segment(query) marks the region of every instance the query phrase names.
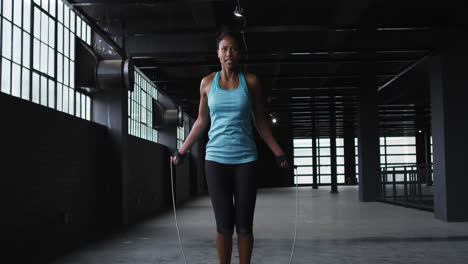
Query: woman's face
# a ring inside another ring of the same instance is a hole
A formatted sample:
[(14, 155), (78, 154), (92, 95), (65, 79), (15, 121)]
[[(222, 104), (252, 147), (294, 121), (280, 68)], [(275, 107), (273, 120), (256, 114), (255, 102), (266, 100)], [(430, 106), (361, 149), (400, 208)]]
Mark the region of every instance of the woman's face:
[(223, 68), (233, 69), (236, 68), (239, 62), (240, 56), (240, 51), (237, 43), (235, 39), (234, 38), (230, 36), (225, 36), (219, 43), (217, 52), (220, 63)]

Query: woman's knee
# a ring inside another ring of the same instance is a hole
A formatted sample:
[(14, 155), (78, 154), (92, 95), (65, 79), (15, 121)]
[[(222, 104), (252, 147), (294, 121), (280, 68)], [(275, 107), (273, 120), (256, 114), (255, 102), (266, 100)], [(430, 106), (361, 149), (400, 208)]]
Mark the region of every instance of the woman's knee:
[(232, 238), (233, 232), (233, 228), (229, 228), (217, 227), (217, 233), (222, 235), (225, 236), (231, 236)]
[(239, 234), (249, 235), (253, 233), (253, 228), (248, 226), (236, 226), (236, 232), (239, 236)]

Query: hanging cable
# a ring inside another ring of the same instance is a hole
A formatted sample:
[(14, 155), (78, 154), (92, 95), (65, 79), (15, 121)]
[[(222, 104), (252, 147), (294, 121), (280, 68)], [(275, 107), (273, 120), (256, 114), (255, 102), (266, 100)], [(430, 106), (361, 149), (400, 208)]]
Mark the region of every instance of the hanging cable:
[(173, 176), (173, 170), (172, 161), (170, 157), (170, 163), (171, 181), (171, 185), (173, 206), (175, 222), (179, 241), (180, 248), (184, 259), (184, 263), (187, 264), (186, 256), (185, 255), (182, 244), (181, 240), (180, 235), (177, 218), (176, 212), (175, 197), (174, 191)]

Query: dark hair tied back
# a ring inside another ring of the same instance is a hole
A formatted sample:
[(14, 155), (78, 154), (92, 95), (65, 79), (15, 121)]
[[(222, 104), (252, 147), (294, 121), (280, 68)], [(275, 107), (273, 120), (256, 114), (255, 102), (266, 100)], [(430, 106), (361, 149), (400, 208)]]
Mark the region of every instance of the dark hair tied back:
[(231, 28), (227, 26), (223, 25), (220, 30), (219, 32), (218, 30), (216, 41), (216, 48), (217, 50), (221, 41), (221, 40), (228, 36), (234, 38), (240, 50), (243, 51), (242, 40), (242, 38), (240, 32), (235, 31)]

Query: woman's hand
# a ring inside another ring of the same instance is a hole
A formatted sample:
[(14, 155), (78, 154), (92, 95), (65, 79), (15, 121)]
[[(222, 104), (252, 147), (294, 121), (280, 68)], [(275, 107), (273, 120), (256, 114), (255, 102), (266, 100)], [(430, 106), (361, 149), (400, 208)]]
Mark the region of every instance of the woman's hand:
[(289, 164), (287, 156), (284, 153), (283, 155), (277, 156), (276, 157), (276, 161), (279, 167), (282, 168), (289, 168)]
[(181, 154), (177, 149), (171, 157), (172, 164), (176, 166), (182, 163), (185, 157), (185, 154)]

